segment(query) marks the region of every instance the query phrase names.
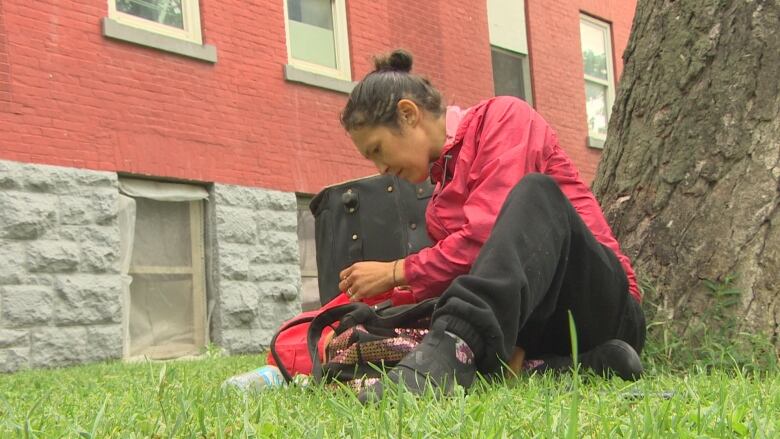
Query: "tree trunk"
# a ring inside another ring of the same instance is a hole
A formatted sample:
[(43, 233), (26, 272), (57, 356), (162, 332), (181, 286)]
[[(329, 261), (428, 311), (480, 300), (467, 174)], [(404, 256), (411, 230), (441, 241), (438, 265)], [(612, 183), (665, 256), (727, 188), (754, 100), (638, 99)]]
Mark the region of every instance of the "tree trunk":
[(738, 319), (739, 331), (766, 334), (778, 348), (780, 340), (780, 153), (780, 0), (640, 0), (625, 57), (625, 67), (609, 126), (609, 134), (593, 188), (626, 254), (631, 257), (646, 294), (647, 304), (658, 309), (654, 320), (691, 340), (690, 327), (698, 321), (702, 328), (716, 329), (721, 322), (709, 320), (730, 291), (717, 285), (730, 284), (740, 300), (727, 312)]

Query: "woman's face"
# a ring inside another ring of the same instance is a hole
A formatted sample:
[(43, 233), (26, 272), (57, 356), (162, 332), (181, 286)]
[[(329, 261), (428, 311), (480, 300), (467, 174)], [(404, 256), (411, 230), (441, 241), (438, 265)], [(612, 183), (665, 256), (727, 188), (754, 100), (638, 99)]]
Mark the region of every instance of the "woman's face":
[(413, 183), (420, 183), (428, 177), (429, 167), (429, 148), (423, 132), (412, 127), (406, 127), (402, 125), (400, 129), (384, 126), (365, 127), (349, 131), (350, 135), (359, 152), (366, 158), (373, 162), (381, 174), (389, 174), (396, 175)]
[(428, 178), (430, 162), (434, 161), (439, 157), (445, 138), (444, 117), (434, 118), (422, 111), (409, 100), (403, 99), (398, 104), (399, 124), (401, 128), (384, 126), (368, 126), (348, 131), (359, 152), (365, 157), (373, 162), (381, 174), (389, 174), (396, 175), (413, 183), (419, 183)]

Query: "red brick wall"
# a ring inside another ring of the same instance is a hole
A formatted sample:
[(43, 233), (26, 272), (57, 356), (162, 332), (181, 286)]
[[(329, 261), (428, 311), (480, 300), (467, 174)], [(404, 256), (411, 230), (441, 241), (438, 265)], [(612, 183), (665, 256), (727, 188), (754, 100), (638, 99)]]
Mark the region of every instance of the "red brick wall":
[(532, 84), (535, 107), (558, 132), (561, 144), (578, 167), (584, 179), (589, 182), (593, 179), (600, 156), (600, 150), (586, 147), (587, 130), (583, 68), (580, 47), (579, 24), (581, 12), (611, 23), (614, 67), (617, 81), (623, 68), (622, 55), (627, 43), (636, 6), (636, 0), (526, 0), (526, 15), (532, 76)]
[[(347, 95), (283, 80), (282, 66), (287, 63), (282, 0), (256, 2), (200, 0), (205, 42), (217, 46), (219, 61), (214, 65), (102, 37), (99, 22), (107, 13), (107, 1), (77, 0), (4, 0), (0, 5), (0, 158), (157, 176), (255, 186), (291, 191), (315, 192), (324, 185), (374, 172), (373, 168), (356, 153), (337, 121)], [(416, 56), (415, 70), (428, 76), (442, 90), (448, 103), (467, 107), (493, 94), (485, 2), (453, 2), (442, 0), (381, 2), (353, 0), (347, 2), (353, 77), (356, 81), (371, 69), (371, 55), (396, 47), (408, 48)], [(601, 151), (585, 147), (587, 131), (579, 40), (579, 11), (612, 22), (614, 61), (619, 75), (636, 0), (526, 0), (527, 18), (535, 106), (558, 131), (562, 144), (590, 182)]]
[[(196, 180), (265, 187), (289, 191), (315, 192), (324, 185), (375, 172), (371, 165), (358, 155), (337, 121), (347, 95), (285, 81), (281, 70), (286, 61), (283, 0), (249, 2), (234, 0), (200, 0), (205, 42), (217, 46), (219, 61), (214, 65), (102, 37), (99, 21), (108, 14), (106, 0), (3, 0), (0, 15), (0, 104), (13, 84), (13, 105), (4, 111), (0, 105), (0, 158), (5, 159)], [(454, 6), (448, 0), (377, 2), (369, 0), (349, 0), (348, 11), (353, 78), (358, 80), (370, 69), (370, 55), (402, 45), (417, 57), (416, 70), (429, 75), (449, 101), (466, 107), (491, 94), (492, 86), (485, 4), (476, 7)], [(3, 69), (6, 58), (10, 61), (11, 84)]]
[(10, 67), (7, 52), (7, 40), (5, 28), (5, 23), (3, 5), (3, 1), (0, 1), (0, 112), (5, 112), (10, 111), (11, 92), (10, 87)]

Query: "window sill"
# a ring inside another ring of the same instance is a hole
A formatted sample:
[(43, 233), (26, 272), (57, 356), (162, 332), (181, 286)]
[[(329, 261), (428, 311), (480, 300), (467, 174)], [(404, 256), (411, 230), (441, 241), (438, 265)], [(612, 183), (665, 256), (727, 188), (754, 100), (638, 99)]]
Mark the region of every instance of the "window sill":
[(331, 90), (347, 94), (351, 93), (356, 84), (355, 82), (338, 79), (328, 76), (307, 71), (286, 63), (284, 67), (284, 74), (285, 80), (292, 82), (296, 82), (317, 87)]
[(587, 146), (591, 148), (599, 149), (603, 149), (605, 144), (605, 140), (599, 139), (592, 137), (588, 136), (590, 137), (587, 137)]
[(154, 33), (146, 30), (140, 29), (122, 24), (106, 16), (102, 21), (103, 36), (137, 44), (161, 50), (212, 63), (217, 63), (217, 50), (215, 46), (211, 45), (202, 45)]

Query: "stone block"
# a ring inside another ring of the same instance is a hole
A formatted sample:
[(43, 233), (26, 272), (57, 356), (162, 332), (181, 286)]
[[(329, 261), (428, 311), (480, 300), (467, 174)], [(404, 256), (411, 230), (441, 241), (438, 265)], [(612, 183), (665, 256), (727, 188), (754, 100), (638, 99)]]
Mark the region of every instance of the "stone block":
[(32, 192), (62, 194), (73, 193), (77, 193), (77, 185), (75, 179), (80, 172), (85, 172), (74, 168), (29, 164), (23, 164), (16, 175), (22, 183), (24, 190)]
[(261, 304), (258, 316), (259, 327), (271, 331), (272, 334), (276, 332), (282, 323), (294, 317), (301, 312), (300, 302), (279, 302), (271, 300), (263, 300)]
[(58, 276), (55, 289), (58, 300), (55, 306), (55, 323), (60, 324), (87, 324), (112, 322), (117, 323), (121, 322), (121, 277), (117, 275), (97, 275), (80, 274), (68, 276)]
[(266, 351), (273, 335), (271, 331), (259, 329), (228, 329), (222, 331), (218, 340), (219, 345), (231, 354), (258, 353)]
[(92, 217), (95, 223), (101, 225), (106, 225), (114, 222), (117, 218), (119, 205), (118, 202), (119, 192), (112, 192), (100, 191), (102, 192), (97, 192), (92, 196), (90, 205)]
[(74, 177), (75, 183), (81, 186), (86, 186), (92, 188), (107, 188), (118, 189), (118, 179), (116, 173), (110, 172), (92, 171), (82, 170)]
[(87, 352), (89, 356), (88, 361), (101, 361), (111, 359), (121, 358), (123, 351), (122, 327), (119, 323), (115, 325), (101, 326), (93, 326), (87, 327)]
[(37, 328), (32, 331), (32, 341), (30, 350), (31, 354), (30, 358), (32, 367), (53, 367), (70, 365), (84, 362), (90, 358), (87, 343), (87, 329), (83, 327), (47, 327), (45, 328)]
[(290, 192), (273, 191), (269, 190), (265, 190), (257, 196), (259, 202), (257, 207), (260, 209), (264, 209), (280, 211), (297, 212), (297, 199), (294, 193)]
[(105, 246), (95, 245), (91, 242), (84, 242), (81, 247), (81, 271), (92, 273), (118, 273), (120, 268), (119, 259), (119, 249)]
[(57, 236), (63, 240), (78, 242), (89, 242), (95, 245), (109, 247), (119, 249), (120, 244), (119, 229), (118, 224), (113, 224), (108, 226), (62, 226), (57, 228)]
[(26, 240), (38, 238), (56, 223), (56, 198), (50, 195), (38, 194), (29, 194), (10, 192), (0, 192), (0, 238), (21, 239)]
[(255, 218), (259, 231), (275, 231), (292, 232), (297, 233), (297, 211), (283, 211), (285, 212), (266, 210), (255, 213)]
[(9, 240), (0, 239), (0, 285), (7, 284), (16, 284), (21, 283), (20, 280), (27, 274), (24, 265), (25, 251), (23, 243)]
[(67, 241), (58, 241), (38, 240), (28, 245), (27, 250), (27, 269), (31, 272), (43, 272), (52, 273), (73, 272), (78, 268), (80, 251), (79, 247), (76, 243)]
[(15, 169), (19, 166), (16, 163), (5, 161), (0, 160), (0, 189), (7, 190), (19, 190), (21, 187), (21, 182), (14, 175)]
[(218, 240), (225, 242), (244, 244), (252, 244), (256, 243), (257, 237), (256, 225), (254, 219), (253, 211), (246, 209), (227, 207), (223, 207), (216, 210), (217, 224), (217, 234)]
[(0, 373), (9, 373), (18, 371), (29, 368), (30, 364), (30, 347), (15, 347), (17, 348), (0, 349)]
[(252, 209), (258, 208), (259, 203), (258, 197), (265, 191), (257, 189), (247, 187), (219, 184), (215, 184), (213, 189), (214, 199), (217, 206), (225, 206), (242, 207)]
[(253, 256), (251, 260), (252, 264), (260, 264), (271, 263), (282, 264), (286, 263), (291, 264), (299, 264), (299, 255), (298, 238), (296, 233), (288, 232), (270, 232), (266, 231), (259, 233), (258, 240), (258, 245), (253, 248)]
[(53, 299), (54, 293), (52, 288), (44, 286), (28, 285), (21, 285), (17, 286), (8, 286), (0, 287), (0, 308), (3, 324), (7, 327), (13, 327), (26, 326), (45, 323), (49, 321), (53, 312)]
[(222, 278), (233, 280), (246, 280), (249, 275), (250, 266), (249, 261), (249, 252), (251, 247), (243, 245), (230, 244), (226, 243), (219, 246), (219, 270)]
[(91, 200), (82, 196), (59, 196), (59, 225), (85, 225), (92, 222), (91, 207), (90, 208)]
[(259, 290), (263, 301), (267, 300), (289, 302), (298, 299), (300, 294), (300, 279), (293, 282), (266, 282), (259, 284)]
[(5, 348), (18, 346), (25, 345), (29, 345), (29, 331), (25, 330), (0, 329), (0, 348)]
[(222, 281), (220, 284), (220, 307), (222, 328), (249, 328), (257, 324), (256, 320), (259, 309), (261, 296), (258, 288), (256, 284), (250, 282)]
[(300, 269), (298, 265), (290, 264), (259, 264), (255, 265), (251, 265), (249, 269), (249, 280), (255, 282), (272, 282), (277, 281), (293, 283), (300, 280)]

